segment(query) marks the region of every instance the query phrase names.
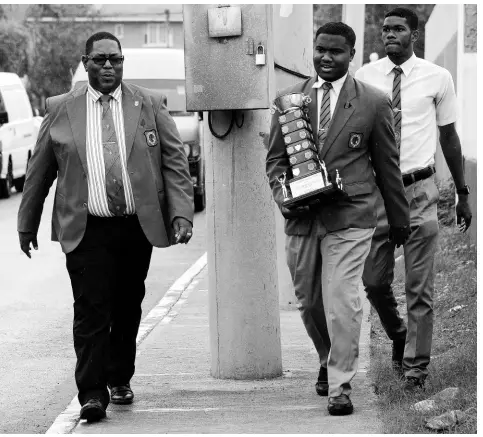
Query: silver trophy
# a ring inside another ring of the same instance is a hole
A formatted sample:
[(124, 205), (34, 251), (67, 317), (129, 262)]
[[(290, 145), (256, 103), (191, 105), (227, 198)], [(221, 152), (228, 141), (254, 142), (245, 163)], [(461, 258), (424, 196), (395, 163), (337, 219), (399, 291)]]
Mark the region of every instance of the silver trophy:
[(334, 198), (346, 195), (338, 170), (336, 170), (335, 183), (331, 181), (324, 162), (319, 157), (317, 147), (312, 131), (308, 110), (308, 105), (311, 101), (310, 97), (302, 93), (290, 93), (274, 99), (270, 113), (275, 114), (277, 110), (281, 114), (278, 118), (280, 124), (287, 153), (291, 167), (292, 178), (287, 181), (287, 171), (278, 178), (284, 198), (283, 206), (290, 208), (311, 203), (326, 203)]

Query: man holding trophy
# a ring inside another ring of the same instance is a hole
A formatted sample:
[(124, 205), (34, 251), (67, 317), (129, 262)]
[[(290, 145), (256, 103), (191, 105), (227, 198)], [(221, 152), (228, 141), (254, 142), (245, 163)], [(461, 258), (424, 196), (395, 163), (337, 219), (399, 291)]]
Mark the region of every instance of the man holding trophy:
[(287, 262), (290, 270), (304, 325), (319, 355), (320, 367), (316, 390), (320, 396), (329, 396), (328, 410), (331, 415), (351, 414), (354, 409), (350, 400), (351, 387), (350, 382), (357, 372), (360, 331), (362, 319), (362, 304), (359, 289), (365, 259), (368, 254), (377, 219), (375, 204), (377, 189), (382, 193), (391, 229), (390, 236), (397, 246), (402, 245), (409, 235), (409, 206), (405, 196), (399, 164), (399, 157), (393, 129), (393, 117), (390, 100), (384, 93), (353, 78), (347, 71), (354, 54), (355, 35), (352, 28), (343, 23), (328, 23), (317, 30), (313, 61), (317, 75), (281, 92), (274, 105), (266, 167), (274, 198), (286, 220), (285, 225)]

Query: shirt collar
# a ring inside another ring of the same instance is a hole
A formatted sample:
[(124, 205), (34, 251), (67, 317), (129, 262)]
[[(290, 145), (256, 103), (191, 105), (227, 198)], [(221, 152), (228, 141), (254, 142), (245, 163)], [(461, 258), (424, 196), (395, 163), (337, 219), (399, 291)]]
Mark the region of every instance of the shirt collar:
[[(339, 95), (342, 87), (347, 77), (348, 73), (347, 72), (344, 76), (332, 82), (331, 83), (334, 90), (337, 96)], [(312, 88), (320, 88), (324, 82), (327, 82), (319, 76), (318, 77), (318, 81), (313, 84)]]
[[(102, 93), (97, 90), (96, 90), (89, 84), (88, 83), (87, 93), (90, 98), (95, 102), (97, 102), (102, 94)], [(122, 94), (121, 85), (119, 85), (113, 92), (109, 93), (116, 101), (120, 102)]]
[[(415, 65), (418, 59), (414, 53), (413, 53), (411, 57), (406, 61), (402, 64), (400, 66), (405, 76), (408, 77)], [(385, 60), (386, 61), (384, 71), (385, 74), (388, 75), (392, 72), (393, 69), (396, 65), (388, 58), (390, 57), (386, 57)]]

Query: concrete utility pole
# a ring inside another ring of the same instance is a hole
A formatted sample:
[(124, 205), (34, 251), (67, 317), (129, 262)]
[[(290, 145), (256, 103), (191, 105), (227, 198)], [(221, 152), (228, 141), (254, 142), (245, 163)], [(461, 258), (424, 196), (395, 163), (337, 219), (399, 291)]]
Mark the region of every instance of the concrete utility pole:
[[(271, 195), (264, 171), (265, 148), (260, 133), (265, 132), (269, 119), (268, 110), (243, 111), (244, 125), (224, 140), (220, 140), (208, 134), (205, 138), (207, 208), (210, 333), (211, 356), (212, 360), (211, 375), (217, 378), (252, 379), (276, 377), (282, 374), (279, 312), (278, 307), (276, 254), (274, 220)], [(226, 130), (229, 124), (228, 112), (215, 112), (216, 129)], [(205, 132), (209, 132), (206, 121)]]
[[(291, 58), (289, 51), (278, 61), (287, 69), (300, 71), (300, 53), (309, 48), (300, 43), (297, 33), (302, 26), (312, 30), (312, 15), (302, 22), (293, 21), (300, 6), (281, 5), (184, 5), (187, 110), (204, 110), (204, 150), (206, 161), (206, 201), (209, 288), (211, 373), (215, 378), (252, 379), (277, 377), (282, 374), (277, 257), (277, 244), (275, 216), (274, 204), (265, 171), (265, 161), (267, 150), (271, 115), (268, 109), (279, 85), (275, 83), (274, 54), (295, 45), (298, 54)], [(222, 139), (211, 133), (208, 120), (211, 115), (212, 129), (219, 134), (227, 132), (231, 124), (233, 129)], [(262, 45), (265, 51), (263, 61), (259, 62), (258, 52)]]

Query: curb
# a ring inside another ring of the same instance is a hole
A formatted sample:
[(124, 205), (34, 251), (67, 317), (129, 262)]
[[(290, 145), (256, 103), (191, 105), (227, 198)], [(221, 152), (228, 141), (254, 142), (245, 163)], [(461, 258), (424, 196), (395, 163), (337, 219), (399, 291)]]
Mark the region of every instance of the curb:
[[(182, 276), (175, 281), (155, 307), (152, 308), (145, 318), (141, 321), (136, 341), (137, 347), (161, 321), (168, 323), (178, 314), (176, 310), (187, 300), (183, 298), (183, 294), (197, 275), (206, 267), (207, 261), (207, 253), (205, 252)], [(79, 422), (79, 411), (81, 407), (76, 395), (67, 407), (55, 420), (45, 434), (68, 434), (72, 432)]]

